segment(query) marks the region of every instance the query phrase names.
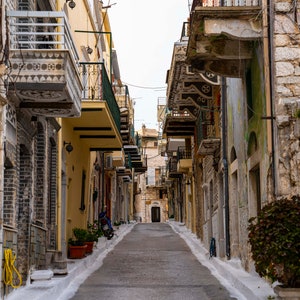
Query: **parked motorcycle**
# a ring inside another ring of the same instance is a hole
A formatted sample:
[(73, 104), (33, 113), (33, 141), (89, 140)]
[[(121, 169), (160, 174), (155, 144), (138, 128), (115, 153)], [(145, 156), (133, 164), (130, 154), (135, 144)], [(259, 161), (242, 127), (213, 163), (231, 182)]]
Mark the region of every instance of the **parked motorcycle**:
[(109, 240), (113, 238), (114, 234), (114, 231), (110, 221), (109, 217), (106, 216), (106, 212), (101, 212), (99, 215), (99, 221), (100, 227), (102, 231), (104, 236)]

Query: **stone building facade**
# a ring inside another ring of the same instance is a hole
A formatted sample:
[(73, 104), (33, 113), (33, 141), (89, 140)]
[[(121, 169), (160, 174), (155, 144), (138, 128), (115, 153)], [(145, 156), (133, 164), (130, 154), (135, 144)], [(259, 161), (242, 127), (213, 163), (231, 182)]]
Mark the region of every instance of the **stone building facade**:
[(160, 155), (158, 144), (159, 137), (157, 129), (148, 129), (144, 124), (142, 128), (138, 133), (140, 140), (140, 145), (141, 153), (147, 157), (147, 172), (139, 175), (137, 177), (139, 193), (135, 197), (135, 211), (134, 218), (139, 222), (164, 222), (168, 220), (168, 201), (165, 186), (164, 188), (165, 172), (165, 158)]
[[(85, 229), (96, 220), (100, 212), (107, 208), (112, 221), (128, 220), (129, 204), (132, 192), (123, 178), (131, 177), (131, 168), (126, 163), (122, 145), (132, 143), (133, 107), (128, 91), (124, 92), (119, 72), (116, 51), (111, 48), (112, 43), (110, 30), (109, 17), (102, 10), (102, 1), (6, 0), (1, 2), (0, 77), (0, 208), (0, 252), (3, 258), (5, 250), (12, 250), (16, 255), (15, 265), (25, 284), (35, 270), (51, 270), (56, 274), (67, 274), (68, 242), (73, 237), (73, 229), (77, 227)], [(96, 46), (93, 52), (87, 50), (86, 39), (88, 32), (93, 30), (104, 31), (102, 38), (94, 34), (89, 35), (90, 44)], [(78, 27), (78, 16), (83, 20), (87, 30), (84, 35), (80, 32), (76, 32), (72, 26)], [(126, 176), (116, 170), (120, 166), (127, 171)], [(12, 289), (9, 285), (5, 287), (5, 293), (9, 293)], [(118, 102), (114, 95), (118, 93)]]
[[(188, 22), (184, 22), (180, 41), (175, 43), (170, 69), (167, 76), (168, 83), (166, 113), (164, 124), (164, 132), (169, 148), (171, 139), (175, 137), (185, 139), (185, 149), (192, 149), (190, 170), (180, 168), (182, 157), (174, 157), (167, 148), (169, 163), (167, 181), (172, 183), (171, 189), (168, 187), (169, 203), (174, 203), (175, 220), (184, 222), (203, 242), (209, 251), (211, 238), (215, 239), (217, 256), (224, 259), (239, 259), (246, 270), (253, 271), (254, 267), (248, 242), (248, 219), (256, 216), (264, 205), (284, 197), (290, 198), (294, 195), (299, 195), (299, 118), (300, 114), (299, 99), (299, 5), (288, 1), (259, 1), (232, 3), (193, 0)], [(206, 88), (211, 88), (214, 92), (205, 108), (199, 100), (203, 95), (199, 84), (200, 80), (206, 82)], [(191, 185), (190, 194), (186, 192), (186, 182)], [(175, 169), (170, 167), (175, 159)]]

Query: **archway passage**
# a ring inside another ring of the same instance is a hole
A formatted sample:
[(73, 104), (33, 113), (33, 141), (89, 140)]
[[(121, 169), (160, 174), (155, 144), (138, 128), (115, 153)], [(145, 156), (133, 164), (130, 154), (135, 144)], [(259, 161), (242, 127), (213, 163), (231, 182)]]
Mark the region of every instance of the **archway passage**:
[(160, 222), (160, 207), (152, 207), (151, 210), (151, 221), (154, 222)]

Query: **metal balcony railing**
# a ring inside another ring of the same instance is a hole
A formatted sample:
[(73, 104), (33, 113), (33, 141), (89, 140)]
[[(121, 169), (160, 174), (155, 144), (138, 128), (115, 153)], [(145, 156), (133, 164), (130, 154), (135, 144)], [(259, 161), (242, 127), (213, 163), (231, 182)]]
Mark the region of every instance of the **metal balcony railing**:
[(184, 22), (182, 28), (181, 37), (181, 41), (185, 41), (188, 40), (189, 36), (190, 27), (189, 22)]
[(208, 112), (201, 112), (201, 113), (197, 121), (197, 133), (198, 143), (199, 143), (204, 139), (217, 138), (216, 133), (214, 120), (214, 116), (212, 113)]
[(232, 7), (251, 6), (257, 6), (261, 5), (261, 0), (194, 0), (193, 2), (191, 11), (194, 11), (197, 6), (206, 7), (216, 7), (221, 6)]
[(170, 158), (168, 162), (167, 168), (168, 172), (172, 173), (173, 172), (177, 172), (177, 162), (178, 162), (177, 158)]
[(82, 96), (82, 100), (91, 101), (106, 101), (107, 104), (117, 127), (120, 131), (120, 111), (114, 93), (112, 89), (111, 83), (107, 74), (104, 64), (100, 62), (80, 62), (80, 74), (83, 86)]
[(128, 88), (127, 86), (123, 86), (119, 87), (120, 86), (115, 86), (114, 88), (116, 97), (117, 99), (118, 104), (120, 108), (128, 108), (129, 104), (129, 93)]
[(69, 50), (71, 55), (76, 62), (78, 62), (79, 58), (71, 33), (70, 25), (69, 25), (67, 17), (63, 11), (8, 11), (7, 13), (9, 28), (10, 47), (12, 50), (27, 49), (37, 50), (42, 49), (52, 49)]
[(191, 151), (192, 150), (187, 149), (184, 147), (178, 147), (177, 152), (177, 157), (178, 161), (180, 159), (190, 159), (192, 158)]

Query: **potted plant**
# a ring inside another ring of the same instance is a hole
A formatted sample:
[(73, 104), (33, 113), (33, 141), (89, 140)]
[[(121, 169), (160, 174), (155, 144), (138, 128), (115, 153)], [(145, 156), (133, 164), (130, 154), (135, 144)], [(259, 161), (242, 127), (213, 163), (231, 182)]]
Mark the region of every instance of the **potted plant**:
[(69, 239), (68, 243), (69, 247), (68, 246), (69, 254), (69, 258), (73, 258), (76, 259), (85, 257), (87, 245), (85, 245), (87, 233), (87, 230), (79, 228), (73, 228), (72, 232), (74, 237)]
[(86, 239), (85, 243), (83, 243), (87, 246), (86, 251), (86, 253), (92, 253), (93, 251), (93, 249), (94, 243), (98, 241), (98, 237), (96, 233), (92, 232), (87, 232)]
[[(256, 271), (261, 276), (270, 279), (272, 283), (278, 281), (280, 284), (273, 289), (279, 295), (280, 299), (300, 299), (300, 264), (299, 260), (300, 256), (300, 196), (295, 196), (290, 199), (284, 199), (278, 200), (264, 206), (258, 216), (250, 219), (248, 228), (249, 232), (248, 236)], [(292, 294), (292, 298), (286, 298), (285, 293)], [(298, 296), (294, 295), (298, 292)]]

